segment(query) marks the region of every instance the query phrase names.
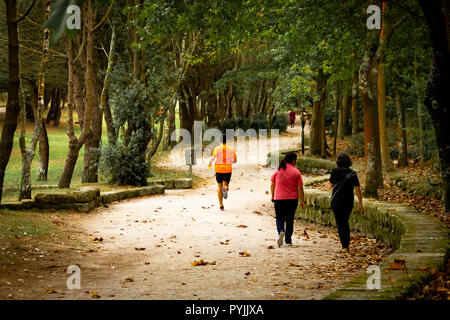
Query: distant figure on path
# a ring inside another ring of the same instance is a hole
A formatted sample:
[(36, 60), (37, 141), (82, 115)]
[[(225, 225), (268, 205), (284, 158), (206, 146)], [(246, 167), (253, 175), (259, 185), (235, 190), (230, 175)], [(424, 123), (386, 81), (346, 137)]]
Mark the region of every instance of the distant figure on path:
[(295, 126), (295, 111), (291, 110), (293, 111), (290, 111), (289, 116), (289, 120), (291, 124), (291, 128), (294, 128)]
[(283, 239), (287, 245), (292, 245), (292, 237), (294, 225), (294, 218), (298, 203), (299, 197), (301, 201), (301, 207), (305, 208), (303, 184), (301, 173), (295, 166), (296, 165), (297, 155), (293, 152), (288, 152), (271, 178), (271, 191), (272, 201), (274, 204), (276, 215), (276, 223), (278, 234), (278, 244), (279, 248), (283, 243)]
[(218, 197), (221, 211), (224, 211), (223, 199), (227, 199), (229, 189), (229, 185), (232, 173), (232, 164), (237, 162), (237, 156), (233, 148), (226, 145), (226, 136), (225, 133), (222, 137), (222, 144), (214, 149), (212, 158), (210, 159), (208, 167), (212, 167), (212, 163), (215, 159), (215, 164), (216, 180), (218, 184)]
[(349, 252), (350, 236), (349, 218), (353, 208), (354, 202), (354, 190), (355, 188), (359, 203), (359, 210), (361, 214), (364, 214), (364, 208), (362, 202), (362, 196), (358, 176), (354, 170), (350, 169), (352, 162), (349, 156), (344, 153), (340, 153), (337, 158), (337, 167), (332, 170), (330, 177), (330, 184), (333, 186), (331, 202), (331, 207), (334, 213), (343, 252)]

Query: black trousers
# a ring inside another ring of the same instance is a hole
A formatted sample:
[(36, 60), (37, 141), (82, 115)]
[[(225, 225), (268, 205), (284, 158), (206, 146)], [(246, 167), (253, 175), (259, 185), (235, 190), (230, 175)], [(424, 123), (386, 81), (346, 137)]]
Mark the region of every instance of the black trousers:
[(288, 244), (292, 242), (291, 238), (293, 233), (294, 219), (295, 214), (298, 204), (298, 199), (289, 199), (285, 200), (274, 200), (275, 211), (276, 215), (276, 222), (278, 234), (285, 231), (285, 243)]
[(352, 206), (346, 205), (348, 206), (342, 206), (334, 208), (333, 207), (333, 211), (335, 218), (338, 230), (338, 232), (342, 248), (348, 248), (350, 243), (350, 235), (349, 218), (353, 208), (353, 203)]

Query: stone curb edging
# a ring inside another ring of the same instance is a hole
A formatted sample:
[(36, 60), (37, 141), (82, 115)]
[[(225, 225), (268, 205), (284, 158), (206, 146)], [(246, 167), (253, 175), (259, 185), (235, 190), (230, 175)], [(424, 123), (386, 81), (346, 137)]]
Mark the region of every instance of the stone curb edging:
[[(370, 274), (361, 274), (334, 292), (323, 299), (368, 300), (402, 299), (421, 287), (430, 277), (429, 269), (442, 270), (450, 252), (449, 228), (442, 224), (437, 218), (420, 213), (414, 209), (404, 205), (384, 202), (364, 200), (365, 216), (358, 214), (356, 201), (354, 211), (350, 218), (350, 226), (352, 230), (376, 237), (392, 246), (396, 250), (379, 265), (381, 273), (381, 290), (368, 290), (366, 283)], [(335, 225), (334, 216), (330, 207), (330, 192), (311, 189), (305, 189), (306, 209), (298, 208), (295, 217), (324, 225)], [(405, 262), (404, 270), (393, 270), (391, 265), (396, 261)]]
[[(166, 189), (181, 189), (192, 188), (192, 178), (184, 178), (182, 179), (174, 179), (156, 180), (152, 180), (148, 181), (148, 185), (156, 185), (154, 184), (164, 185)], [(56, 189), (59, 187), (56, 185), (33, 185), (30, 189), (35, 190)], [(3, 186), (3, 192), (15, 192), (20, 191), (20, 187), (16, 186)]]
[(164, 194), (166, 189), (187, 189), (192, 188), (192, 178), (187, 178), (183, 179), (150, 181), (148, 186), (103, 192), (97, 187), (83, 187), (75, 191), (71, 191), (66, 193), (40, 193), (36, 194), (34, 200), (23, 200), (20, 202), (0, 204), (0, 209), (17, 210), (26, 210), (36, 208), (43, 210), (73, 210), (87, 213), (96, 207), (116, 201), (158, 194)]

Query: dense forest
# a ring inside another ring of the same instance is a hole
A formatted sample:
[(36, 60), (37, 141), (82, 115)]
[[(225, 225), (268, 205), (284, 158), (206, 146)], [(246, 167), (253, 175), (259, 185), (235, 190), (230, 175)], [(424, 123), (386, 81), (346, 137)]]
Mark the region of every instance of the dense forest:
[[(158, 149), (170, 150), (176, 142), (171, 140), (171, 132), (182, 127), (192, 133), (194, 121), (203, 121), (203, 128), (286, 129), (287, 123), (285, 112), (289, 110), (306, 110), (310, 124), (309, 155), (328, 159), (335, 155), (337, 140), (352, 137), (348, 153), (365, 158), (366, 166), (364, 196), (376, 196), (379, 188), (383, 187), (383, 174), (402, 167), (430, 165), (441, 175), (442, 197), (446, 210), (450, 211), (450, 133), (447, 125), (449, 100), (448, 95), (450, 68), (449, 1), (314, 1), (310, 0), (292, 1), (270, 0), (245, 1), (83, 0), (4, 0), (0, 6), (0, 99), (6, 108), (0, 145), (0, 197), (17, 129), (22, 165), (20, 183), (20, 199), (31, 198), (32, 175), (36, 174), (38, 180), (46, 181), (52, 148), (47, 135), (50, 126), (58, 127), (62, 117), (67, 120), (68, 141), (64, 166), (59, 175), (58, 188), (69, 188), (81, 149), (83, 154), (82, 182), (98, 182), (100, 172), (112, 182), (127, 185), (144, 185), (150, 172), (149, 162)], [(381, 8), (381, 28), (369, 29), (366, 23), (370, 15), (366, 8), (373, 3)], [(78, 27), (74, 16), (65, 10), (72, 4), (78, 4), (80, 21)], [(34, 124), (31, 139), (25, 139), (27, 122)], [(37, 173), (30, 171), (34, 157), (40, 158)], [(107, 139), (102, 141), (102, 126), (107, 128)], [(71, 18), (76, 28), (67, 28)]]

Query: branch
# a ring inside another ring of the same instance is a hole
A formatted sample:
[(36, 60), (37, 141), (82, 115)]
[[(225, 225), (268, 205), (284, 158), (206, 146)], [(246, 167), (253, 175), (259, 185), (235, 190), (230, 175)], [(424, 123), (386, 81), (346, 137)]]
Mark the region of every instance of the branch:
[(29, 8), (26, 12), (21, 18), (16, 21), (16, 23), (18, 23), (22, 21), (23, 19), (27, 17), (27, 16), (30, 12), (34, 6), (36, 2), (36, 0), (34, 0), (30, 7)]
[(112, 0), (111, 3), (111, 4), (107, 12), (103, 18), (102, 19), (97, 26), (94, 27), (93, 31), (95, 31), (102, 23), (103, 25), (103, 23), (109, 15), (111, 11), (112, 7), (114, 3), (114, 0)]

